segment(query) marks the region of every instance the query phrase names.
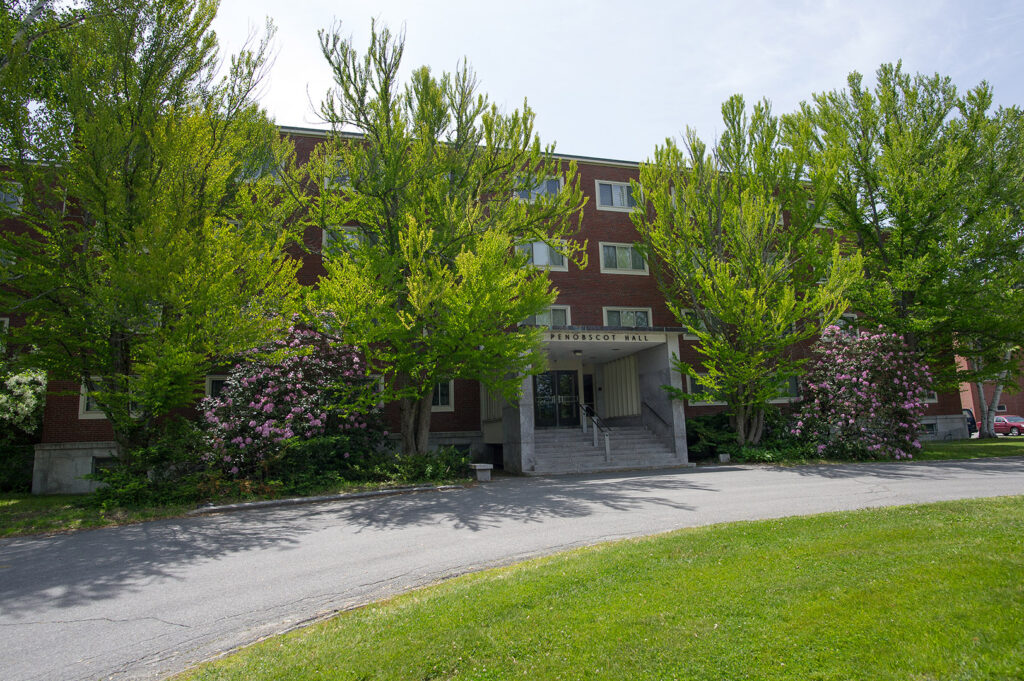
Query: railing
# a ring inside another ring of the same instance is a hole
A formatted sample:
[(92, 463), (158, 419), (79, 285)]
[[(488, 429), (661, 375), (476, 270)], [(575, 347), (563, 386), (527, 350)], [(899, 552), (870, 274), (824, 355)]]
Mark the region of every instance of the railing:
[(593, 445), (596, 449), (598, 445), (598, 437), (599, 433), (603, 435), (605, 455), (605, 463), (610, 462), (610, 435), (611, 429), (597, 414), (591, 406), (584, 403), (579, 403), (582, 425), (585, 434), (587, 431), (587, 423), (590, 422), (593, 432)]

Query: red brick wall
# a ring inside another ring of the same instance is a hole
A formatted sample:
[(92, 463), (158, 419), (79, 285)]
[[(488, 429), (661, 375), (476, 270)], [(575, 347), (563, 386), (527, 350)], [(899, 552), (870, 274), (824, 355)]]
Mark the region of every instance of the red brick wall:
[(110, 441), (114, 438), (109, 422), (104, 419), (79, 419), (80, 385), (74, 381), (51, 380), (48, 385), (47, 401), (45, 406), (41, 439), (43, 443)]
[(570, 306), (571, 323), (575, 326), (604, 326), (602, 307), (652, 307), (652, 326), (678, 326), (677, 322), (669, 311), (659, 290), (653, 273), (646, 275), (600, 273), (600, 242), (637, 243), (640, 237), (627, 212), (598, 210), (595, 181), (627, 182), (638, 177), (638, 169), (634, 167), (616, 167), (587, 162), (579, 162), (580, 185), (587, 202), (584, 211), (582, 228), (576, 238), (587, 241), (588, 266), (582, 271), (570, 262), (568, 272), (550, 272), (550, 278), (559, 291), (557, 304)]

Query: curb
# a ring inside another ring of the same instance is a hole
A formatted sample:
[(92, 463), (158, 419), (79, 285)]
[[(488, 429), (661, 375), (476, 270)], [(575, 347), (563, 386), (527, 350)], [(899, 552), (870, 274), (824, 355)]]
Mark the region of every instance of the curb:
[(472, 485), (449, 485), (431, 486), (426, 486), (401, 487), (369, 491), (307, 497), (298, 497), (219, 505), (208, 505), (187, 512), (185, 516), (192, 516), (268, 508), (294, 506), (316, 503), (339, 501), (388, 496), (410, 493), (438, 491), (447, 491), (467, 488)]

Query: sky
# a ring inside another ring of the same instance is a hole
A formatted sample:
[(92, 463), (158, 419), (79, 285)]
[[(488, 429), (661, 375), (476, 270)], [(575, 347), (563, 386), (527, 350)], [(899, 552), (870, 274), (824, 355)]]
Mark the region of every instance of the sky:
[(815, 93), (845, 88), (848, 73), (858, 70), (869, 84), (880, 64), (902, 60), (906, 71), (949, 76), (962, 91), (986, 81), (992, 86), (997, 106), (1024, 105), (1024, 3), (982, 0), (761, 2), (732, 0), (692, 1), (518, 0), (512, 2), (408, 0), (351, 1), (347, 0), (222, 0), (214, 28), (226, 53), (236, 52), (251, 35), (262, 33), (267, 17), (277, 26), (273, 66), (261, 89), (260, 102), (280, 126), (324, 127), (314, 111), (332, 85), (331, 72), (319, 49), (318, 29), (337, 30), (362, 52), (369, 42), (371, 19), (405, 32), (404, 73), (426, 64), (435, 74), (455, 70), (464, 58), (476, 71), (482, 92), (506, 112), (522, 106), (524, 97), (536, 114), (536, 129), (544, 143), (555, 143), (558, 153), (633, 161), (646, 160), (667, 137), (680, 138), (688, 126), (709, 143), (721, 132), (721, 103), (734, 93), (742, 94), (749, 104), (767, 97), (775, 114), (792, 111)]

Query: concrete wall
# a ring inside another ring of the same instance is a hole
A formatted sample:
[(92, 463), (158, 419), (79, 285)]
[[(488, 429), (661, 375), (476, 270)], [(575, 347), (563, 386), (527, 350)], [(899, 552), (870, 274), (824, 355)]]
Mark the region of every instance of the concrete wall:
[(32, 489), (32, 494), (85, 494), (95, 491), (101, 483), (82, 477), (94, 472), (93, 459), (109, 459), (116, 456), (116, 442), (97, 442), (47, 443), (36, 445), (34, 463)]
[(682, 401), (672, 400), (662, 386), (682, 387), (682, 378), (672, 367), (671, 361), (674, 354), (678, 353), (679, 346), (677, 335), (669, 334), (666, 345), (659, 346), (641, 351), (636, 355), (636, 359), (642, 414), (642, 423), (684, 461), (688, 460), (686, 441), (685, 410)]
[(503, 468), (508, 473), (520, 473), (533, 470), (535, 466), (534, 421), (534, 397), (532, 376), (525, 376), (521, 388), (521, 395), (518, 406), (505, 403), (502, 410), (502, 421), (504, 432), (503, 457)]

